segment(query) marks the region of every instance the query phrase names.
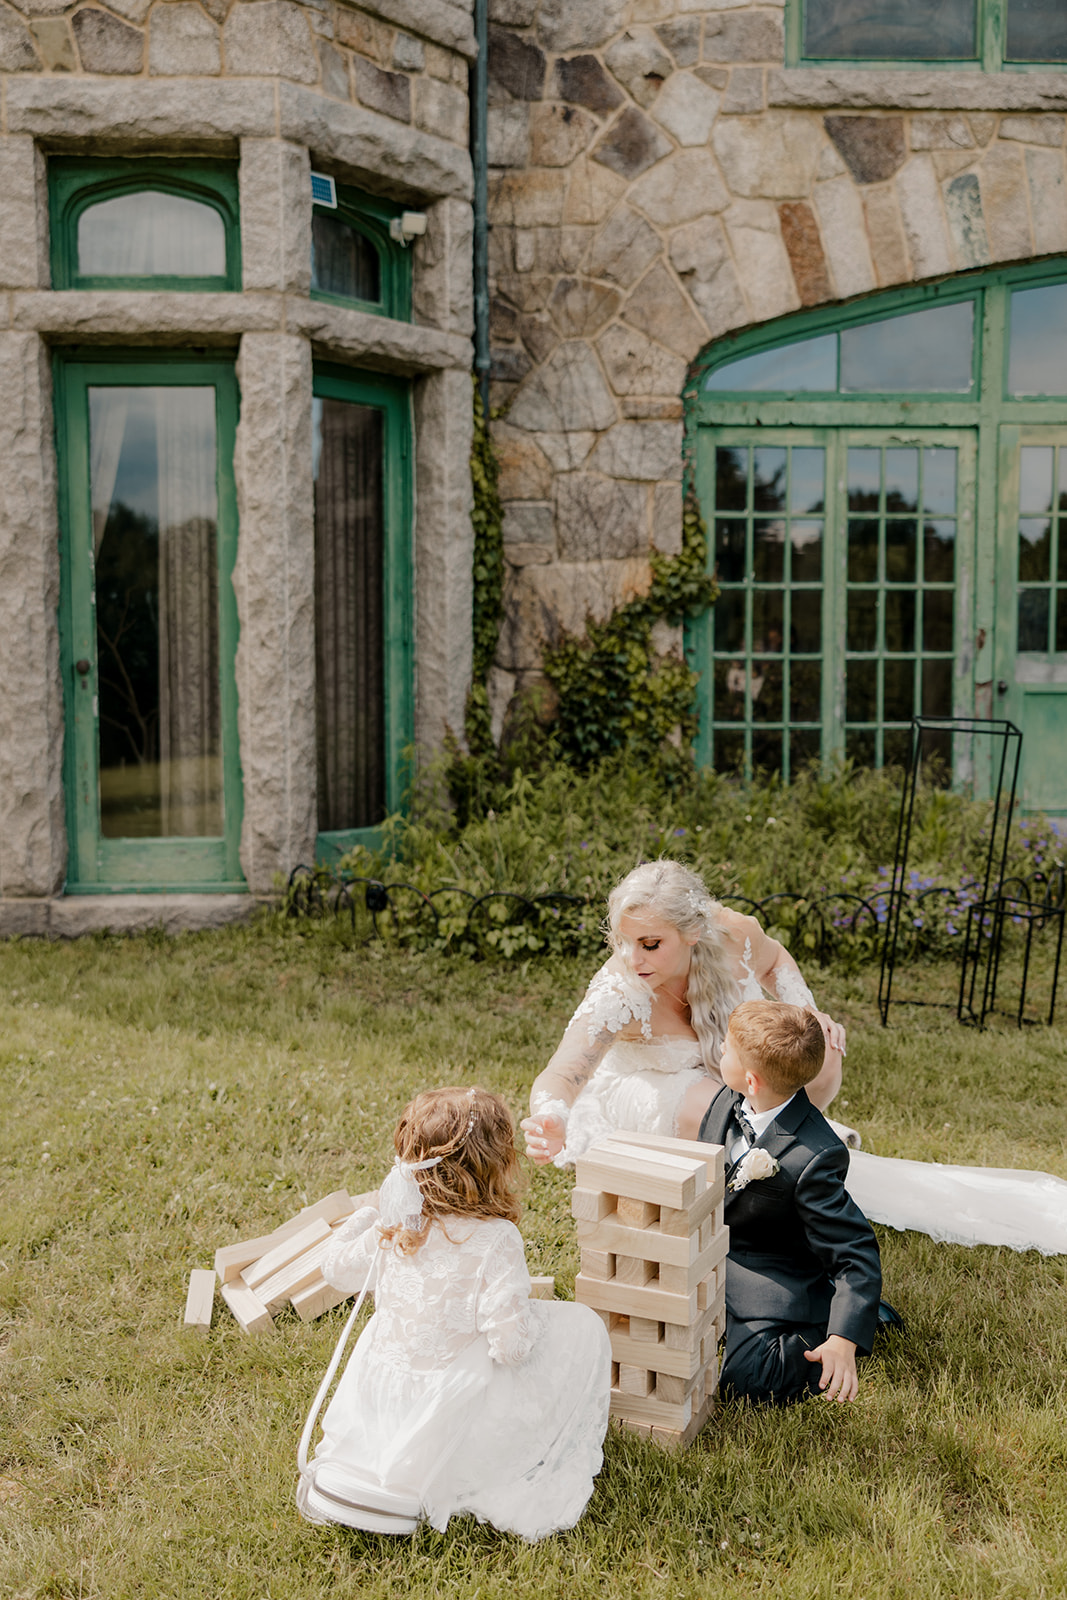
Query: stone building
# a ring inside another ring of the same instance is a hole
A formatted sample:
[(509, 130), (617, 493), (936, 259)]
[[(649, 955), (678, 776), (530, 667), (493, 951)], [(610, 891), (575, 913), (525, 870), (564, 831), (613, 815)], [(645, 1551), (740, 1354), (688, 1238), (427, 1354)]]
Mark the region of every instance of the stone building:
[[(842, 753), (876, 766), (900, 756), (912, 714), (1011, 717), (1024, 731), (1025, 803), (1067, 810), (1067, 591), (1060, 520), (1067, 498), (1067, 202), (1064, 177), (1067, 11), (1061, 0), (878, 4), (854, 0), (491, 0), (489, 137), (494, 395), (506, 510), (508, 613), (491, 690), (499, 726), (513, 696), (537, 678), (542, 644), (641, 588), (651, 547), (677, 549), (684, 464), (699, 494), (723, 591), (712, 615), (688, 629), (683, 648), (701, 675), (699, 759), (719, 767), (789, 771), (812, 756)], [(964, 740), (939, 750), (965, 780), (974, 755)]]
[(470, 0), (114, 0), (18, 0), (0, 5), (0, 367), (4, 402), (0, 410), (0, 924), (4, 933), (200, 922), (239, 914), (297, 862), (344, 848), (398, 801), (402, 749), (461, 724), (470, 657), (471, 199), (467, 80), (475, 49)]

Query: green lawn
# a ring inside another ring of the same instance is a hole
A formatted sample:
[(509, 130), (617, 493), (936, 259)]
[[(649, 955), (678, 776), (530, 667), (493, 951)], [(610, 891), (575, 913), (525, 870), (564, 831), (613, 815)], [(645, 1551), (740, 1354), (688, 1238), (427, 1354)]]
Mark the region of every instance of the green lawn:
[[(4, 1111), (0, 1246), (0, 1350), (4, 1415), (0, 1439), (0, 1595), (18, 1597), (286, 1600), (357, 1596), (699, 1596), (1030, 1597), (1067, 1595), (1066, 1259), (934, 1245), (921, 1236), (881, 1233), (888, 1296), (908, 1318), (908, 1338), (892, 1338), (863, 1369), (861, 1399), (848, 1410), (813, 1401), (781, 1415), (722, 1408), (692, 1450), (677, 1458), (613, 1432), (592, 1503), (578, 1529), (534, 1547), (465, 1522), (403, 1542), (309, 1527), (297, 1518), (292, 1499), (298, 1431), (340, 1325), (340, 1311), (307, 1328), (289, 1313), (266, 1338), (246, 1340), (221, 1307), (207, 1341), (180, 1328), (187, 1270), (210, 1264), (216, 1245), (264, 1231), (336, 1186), (372, 1187), (391, 1156), (391, 1127), (404, 1101), (420, 1086), (474, 1080), (503, 1093), (517, 1116), (585, 981), (578, 966), (507, 967), (349, 949), (333, 934), (265, 926), (215, 935), (0, 946), (0, 1065)], [(879, 1154), (1042, 1168), (1067, 1178), (1063, 1030), (962, 1030), (947, 1011), (898, 1009), (888, 1031), (876, 1025), (875, 972), (852, 978), (816, 973), (819, 999), (851, 1027), (843, 1112)], [(552, 1272), (569, 1295), (577, 1262), (565, 1174), (530, 1175), (524, 1225), (531, 1271)], [(945, 969), (908, 974), (900, 992), (949, 994), (953, 976)]]

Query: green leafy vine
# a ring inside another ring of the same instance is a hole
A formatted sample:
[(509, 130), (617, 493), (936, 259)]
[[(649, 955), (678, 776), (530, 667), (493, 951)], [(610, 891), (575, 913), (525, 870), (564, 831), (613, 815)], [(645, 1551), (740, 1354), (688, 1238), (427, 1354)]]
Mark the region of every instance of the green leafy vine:
[(473, 529), (472, 680), (467, 702), (465, 726), (468, 747), (473, 755), (489, 755), (493, 748), (486, 682), (495, 656), (503, 612), (504, 567), (503, 508), (498, 488), (499, 468), (477, 379), (474, 383), (474, 426), (470, 462), (473, 496), (471, 517)]

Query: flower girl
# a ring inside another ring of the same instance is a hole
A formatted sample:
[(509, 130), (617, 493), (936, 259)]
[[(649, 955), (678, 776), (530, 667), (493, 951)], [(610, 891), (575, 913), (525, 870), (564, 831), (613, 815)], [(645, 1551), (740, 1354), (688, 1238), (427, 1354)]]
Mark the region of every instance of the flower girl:
[[(346, 1292), (359, 1292), (369, 1276), (377, 1310), (362, 1333), (326, 1413), (313, 1466), (347, 1469), (386, 1492), (398, 1492), (440, 1531), (452, 1515), (466, 1512), (531, 1541), (575, 1525), (590, 1497), (608, 1421), (611, 1358), (607, 1334), (596, 1312), (575, 1303), (532, 1301), (514, 1194), (518, 1168), (511, 1118), (502, 1100), (483, 1090), (446, 1088), (420, 1093), (404, 1110), (395, 1133), (396, 1161), (380, 1192), (380, 1209), (362, 1208), (339, 1230), (321, 1269), (328, 1282)], [(322, 1520), (302, 1476), (297, 1503), (308, 1520)]]

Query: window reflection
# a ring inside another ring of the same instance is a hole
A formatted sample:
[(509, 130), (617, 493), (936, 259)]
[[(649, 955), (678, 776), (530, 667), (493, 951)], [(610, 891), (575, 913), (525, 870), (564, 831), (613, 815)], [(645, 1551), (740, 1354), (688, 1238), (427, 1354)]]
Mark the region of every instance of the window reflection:
[(87, 207), (80, 215), (77, 226), (78, 273), (83, 276), (120, 277), (201, 277), (224, 276), (226, 271), (226, 245), (224, 220), (214, 206), (165, 191), (146, 189), (105, 199)]
[(804, 54), (829, 59), (965, 59), (975, 55), (975, 0), (896, 0), (890, 5), (883, 0), (804, 0)]
[(841, 392), (863, 393), (884, 392), (964, 393), (972, 387), (974, 303), (968, 300), (953, 305), (937, 306), (886, 320), (845, 328), (841, 332)]
[(1062, 0), (1008, 0), (1006, 55), (1008, 59), (1022, 61), (1067, 61), (1067, 11)]
[(831, 334), (743, 357), (719, 367), (705, 378), (705, 391), (834, 391), (837, 386), (837, 335)]
[(337, 216), (315, 211), (312, 226), (312, 288), (322, 292), (374, 304), (381, 301), (381, 276), (379, 255), (371, 241), (359, 230)]
[(1012, 395), (1061, 395), (1067, 393), (1067, 284), (1055, 284), (1038, 288), (1014, 291), (1011, 296), (1008, 390)]

